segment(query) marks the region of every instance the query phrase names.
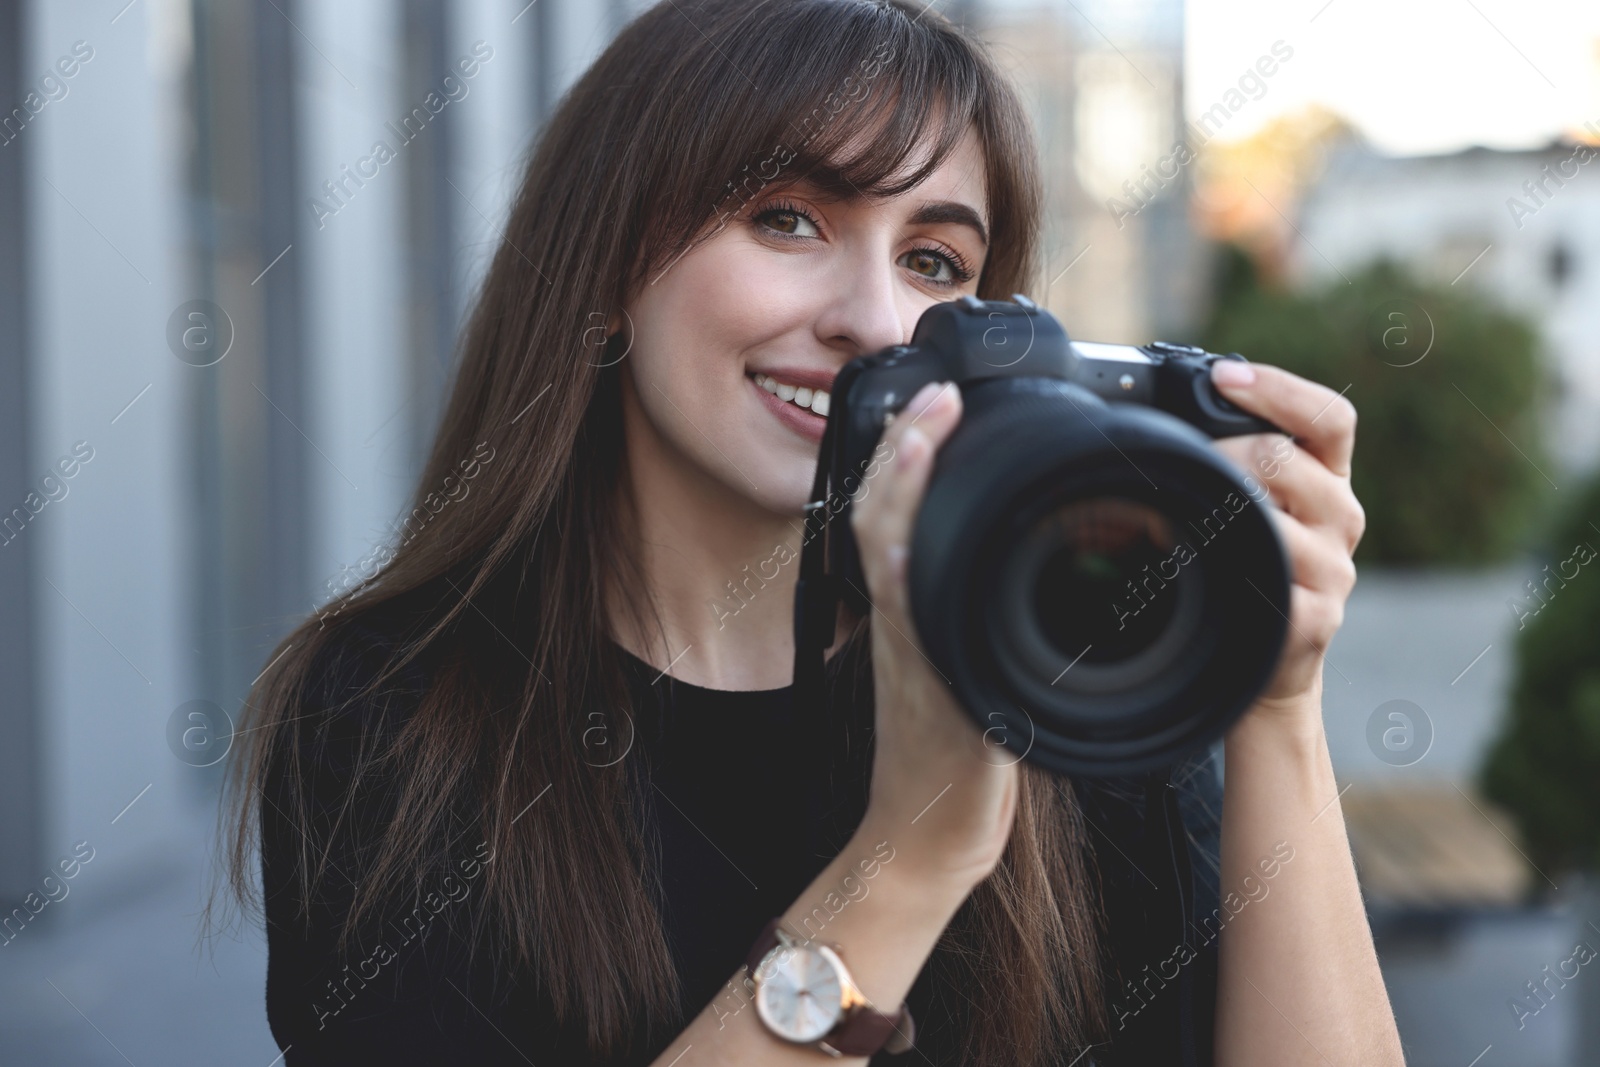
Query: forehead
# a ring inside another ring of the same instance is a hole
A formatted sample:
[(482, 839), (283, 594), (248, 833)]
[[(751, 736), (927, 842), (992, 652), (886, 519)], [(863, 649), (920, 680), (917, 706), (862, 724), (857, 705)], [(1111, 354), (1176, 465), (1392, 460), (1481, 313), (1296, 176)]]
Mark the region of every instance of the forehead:
[(923, 183), (909, 191), (909, 196), (919, 194), (928, 198), (963, 200), (979, 210), (987, 222), (987, 196), (984, 152), (975, 131), (969, 128), (953, 150), (928, 177)]

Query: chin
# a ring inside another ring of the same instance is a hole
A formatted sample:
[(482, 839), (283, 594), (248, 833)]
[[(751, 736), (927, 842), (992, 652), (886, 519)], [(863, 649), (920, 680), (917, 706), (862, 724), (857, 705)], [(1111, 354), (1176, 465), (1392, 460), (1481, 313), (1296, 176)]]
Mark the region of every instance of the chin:
[(815, 472), (815, 457), (798, 461), (791, 455), (775, 449), (767, 453), (772, 459), (751, 472), (760, 488), (752, 489), (748, 482), (740, 481), (737, 486), (747, 498), (764, 510), (789, 517), (803, 518), (805, 505), (808, 501)]

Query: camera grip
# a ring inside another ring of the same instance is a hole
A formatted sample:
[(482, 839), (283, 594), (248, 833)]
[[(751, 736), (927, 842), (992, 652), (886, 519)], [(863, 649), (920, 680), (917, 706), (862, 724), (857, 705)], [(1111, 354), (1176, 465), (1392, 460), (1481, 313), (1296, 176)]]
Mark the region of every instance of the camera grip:
[(1158, 405), (1215, 439), (1262, 433), (1282, 433), (1280, 429), (1272, 423), (1243, 410), (1225, 398), (1211, 381), (1211, 365), (1219, 359), (1244, 359), (1236, 354), (1218, 355), (1208, 353), (1202, 358), (1169, 359), (1162, 368), (1162, 382), (1159, 388)]

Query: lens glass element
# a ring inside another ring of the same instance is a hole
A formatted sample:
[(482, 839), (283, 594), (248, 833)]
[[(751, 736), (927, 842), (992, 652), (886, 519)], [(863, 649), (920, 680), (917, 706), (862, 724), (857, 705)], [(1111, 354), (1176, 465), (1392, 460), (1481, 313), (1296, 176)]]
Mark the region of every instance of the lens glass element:
[(1168, 579), (1161, 578), (1162, 566), (1175, 571), (1172, 556), (1176, 542), (1169, 519), (1148, 505), (1118, 497), (1069, 501), (1043, 520), (1056, 546), (1040, 567), (1033, 593), (1034, 612), (1044, 636), (1062, 656), (1091, 663), (1117, 663), (1148, 650), (1169, 626), (1178, 601)]
[(1150, 502), (1129, 495), (1096, 494), (1069, 498), (1042, 506), (1034, 516), (1023, 521), (1004, 550), (989, 608), (997, 654), (1055, 693), (1129, 694), (1152, 686), (1162, 690), (1203, 665), (1205, 586), (1200, 562), (1177, 535), (1177, 520)]

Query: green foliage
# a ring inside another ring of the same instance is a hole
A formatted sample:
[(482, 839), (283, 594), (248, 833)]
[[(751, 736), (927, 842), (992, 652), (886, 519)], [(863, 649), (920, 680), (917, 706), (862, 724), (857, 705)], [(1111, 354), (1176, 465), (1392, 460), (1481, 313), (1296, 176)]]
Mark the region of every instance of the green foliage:
[(1511, 712), (1500, 738), (1491, 749), (1480, 779), (1486, 795), (1511, 811), (1534, 862), (1547, 872), (1577, 868), (1600, 872), (1600, 720), (1600, 506), (1600, 477), (1593, 479), (1557, 528), (1546, 557), (1549, 571), (1539, 570), (1540, 600), (1526, 590), (1515, 613), (1523, 624), (1517, 636), (1517, 667), (1511, 695)]
[(1423, 285), (1387, 261), (1305, 293), (1263, 286), (1241, 252), (1226, 250), (1220, 271), (1216, 301), (1204, 342), (1213, 351), (1236, 351), (1345, 392), (1360, 413), (1351, 481), (1367, 513), (1368, 529), (1356, 556), (1359, 563), (1481, 565), (1509, 558), (1541, 511), (1546, 483), (1534, 466), (1548, 470), (1538, 434), (1542, 379), (1535, 331), (1528, 322), (1467, 291)]

